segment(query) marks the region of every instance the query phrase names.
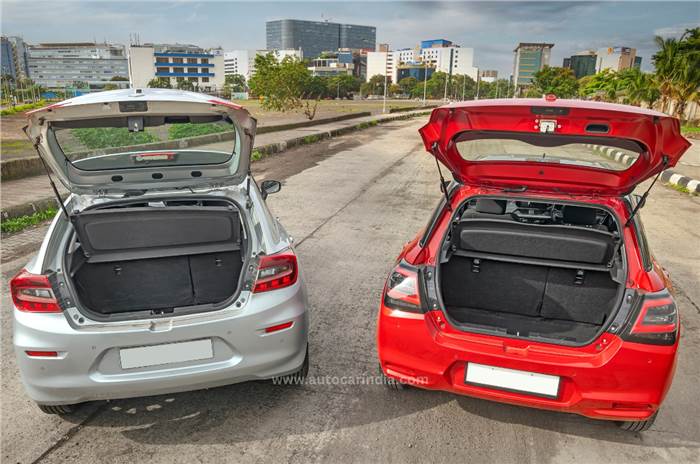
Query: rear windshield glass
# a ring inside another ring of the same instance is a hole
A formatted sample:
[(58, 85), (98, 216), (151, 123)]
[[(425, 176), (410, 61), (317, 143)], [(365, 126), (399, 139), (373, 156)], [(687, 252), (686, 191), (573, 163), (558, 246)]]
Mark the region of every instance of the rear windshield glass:
[(194, 118), (173, 116), (169, 117), (115, 118), (107, 120), (79, 121), (53, 123), (50, 133), (54, 139), (49, 141), (58, 145), (66, 158), (78, 169), (90, 171), (95, 170), (125, 169), (129, 168), (218, 164), (227, 162), (239, 154), (239, 138), (235, 127), (229, 118), (220, 116)]
[(466, 133), (455, 138), (456, 147), (461, 157), (469, 162), (492, 162), (496, 161), (519, 162), (537, 162), (555, 164), (575, 165), (614, 171), (622, 171), (628, 169), (638, 158), (642, 149), (636, 143), (627, 141), (601, 138), (562, 136), (546, 134)]

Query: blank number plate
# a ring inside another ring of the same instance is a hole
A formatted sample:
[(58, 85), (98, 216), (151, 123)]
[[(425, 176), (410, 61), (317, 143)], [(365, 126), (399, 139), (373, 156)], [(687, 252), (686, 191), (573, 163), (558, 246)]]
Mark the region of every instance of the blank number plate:
[(122, 368), (125, 369), (152, 366), (198, 360), (208, 359), (213, 357), (213, 348), (211, 339), (206, 339), (193, 341), (123, 349), (120, 350), (120, 359)]
[(465, 383), (496, 388), (511, 391), (526, 393), (549, 398), (557, 398), (559, 390), (560, 377), (525, 371), (516, 370), (473, 363), (468, 363), (465, 378)]

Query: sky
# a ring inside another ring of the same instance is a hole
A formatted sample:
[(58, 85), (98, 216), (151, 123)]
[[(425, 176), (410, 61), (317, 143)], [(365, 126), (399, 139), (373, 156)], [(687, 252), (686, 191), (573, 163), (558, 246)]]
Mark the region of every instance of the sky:
[(313, 2), (253, 2), (172, 0), (167, 2), (147, 0), (113, 2), (100, 0), (78, 1), (0, 0), (2, 35), (21, 35), (27, 43), (105, 41), (129, 44), (131, 35), (138, 34), (141, 42), (190, 43), (205, 47), (222, 47), (226, 50), (265, 48), (265, 21), (284, 18), (340, 22), (377, 26), (377, 43), (389, 43), (392, 49), (414, 47), (423, 39), (444, 38), (475, 50), (474, 65), (484, 69), (497, 69), (502, 78), (512, 73), (513, 51), (518, 42), (548, 42), (554, 44), (550, 65), (561, 66), (564, 57), (583, 50), (612, 46), (637, 47), (637, 54), (643, 57), (643, 70), (652, 70), (651, 57), (655, 50), (653, 35), (679, 36), (685, 28), (700, 26), (700, 1), (676, 2), (660, 1), (626, 2), (498, 2), (357, 2), (335, 1)]

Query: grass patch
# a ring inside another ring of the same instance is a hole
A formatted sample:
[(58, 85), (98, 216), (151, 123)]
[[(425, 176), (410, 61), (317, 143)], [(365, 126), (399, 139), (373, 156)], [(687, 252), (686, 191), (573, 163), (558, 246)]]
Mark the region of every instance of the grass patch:
[(47, 101), (41, 100), (35, 103), (29, 104), (19, 105), (14, 107), (1, 110), (0, 113), (1, 116), (6, 116), (15, 114), (20, 113), (34, 109), (40, 108), (48, 105)]
[(252, 161), (258, 161), (264, 157), (265, 155), (265, 154), (258, 150), (253, 150), (251, 157)]
[(57, 212), (57, 208), (54, 207), (38, 212), (31, 215), (3, 220), (0, 226), (1, 233), (15, 233), (49, 220), (53, 218)]
[(145, 144), (159, 141), (159, 138), (150, 132), (130, 132), (127, 127), (117, 128), (108, 128), (85, 128), (73, 129), (72, 133), (83, 145), (89, 149), (97, 149)]
[(303, 138), (302, 143), (303, 144), (312, 144), (322, 140), (324, 138), (320, 135), (308, 135)]
[(679, 192), (692, 195), (698, 195), (698, 193), (693, 191), (690, 191), (687, 187), (680, 185), (669, 183), (665, 183), (666, 186), (671, 188)]
[(170, 140), (179, 139), (216, 133), (223, 132), (231, 129), (219, 124), (209, 123), (194, 124), (192, 123), (183, 123), (181, 124), (173, 124), (168, 129), (168, 136)]
[(689, 133), (700, 134), (700, 126), (696, 126), (684, 125), (681, 128), (682, 133)]
[(1, 145), (3, 155), (10, 155), (30, 153), (34, 153), (35, 151), (32, 144), (29, 140), (2, 140)]

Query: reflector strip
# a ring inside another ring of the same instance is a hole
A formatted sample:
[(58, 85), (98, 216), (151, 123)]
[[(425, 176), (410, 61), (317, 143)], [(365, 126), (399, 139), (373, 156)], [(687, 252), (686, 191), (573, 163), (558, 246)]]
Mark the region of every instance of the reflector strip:
[(269, 333), (278, 331), (283, 330), (289, 328), (293, 326), (293, 320), (288, 322), (272, 326), (265, 328), (265, 333)]
[(58, 356), (58, 352), (54, 351), (42, 351), (29, 350), (25, 351), (28, 356), (37, 357), (56, 357)]

